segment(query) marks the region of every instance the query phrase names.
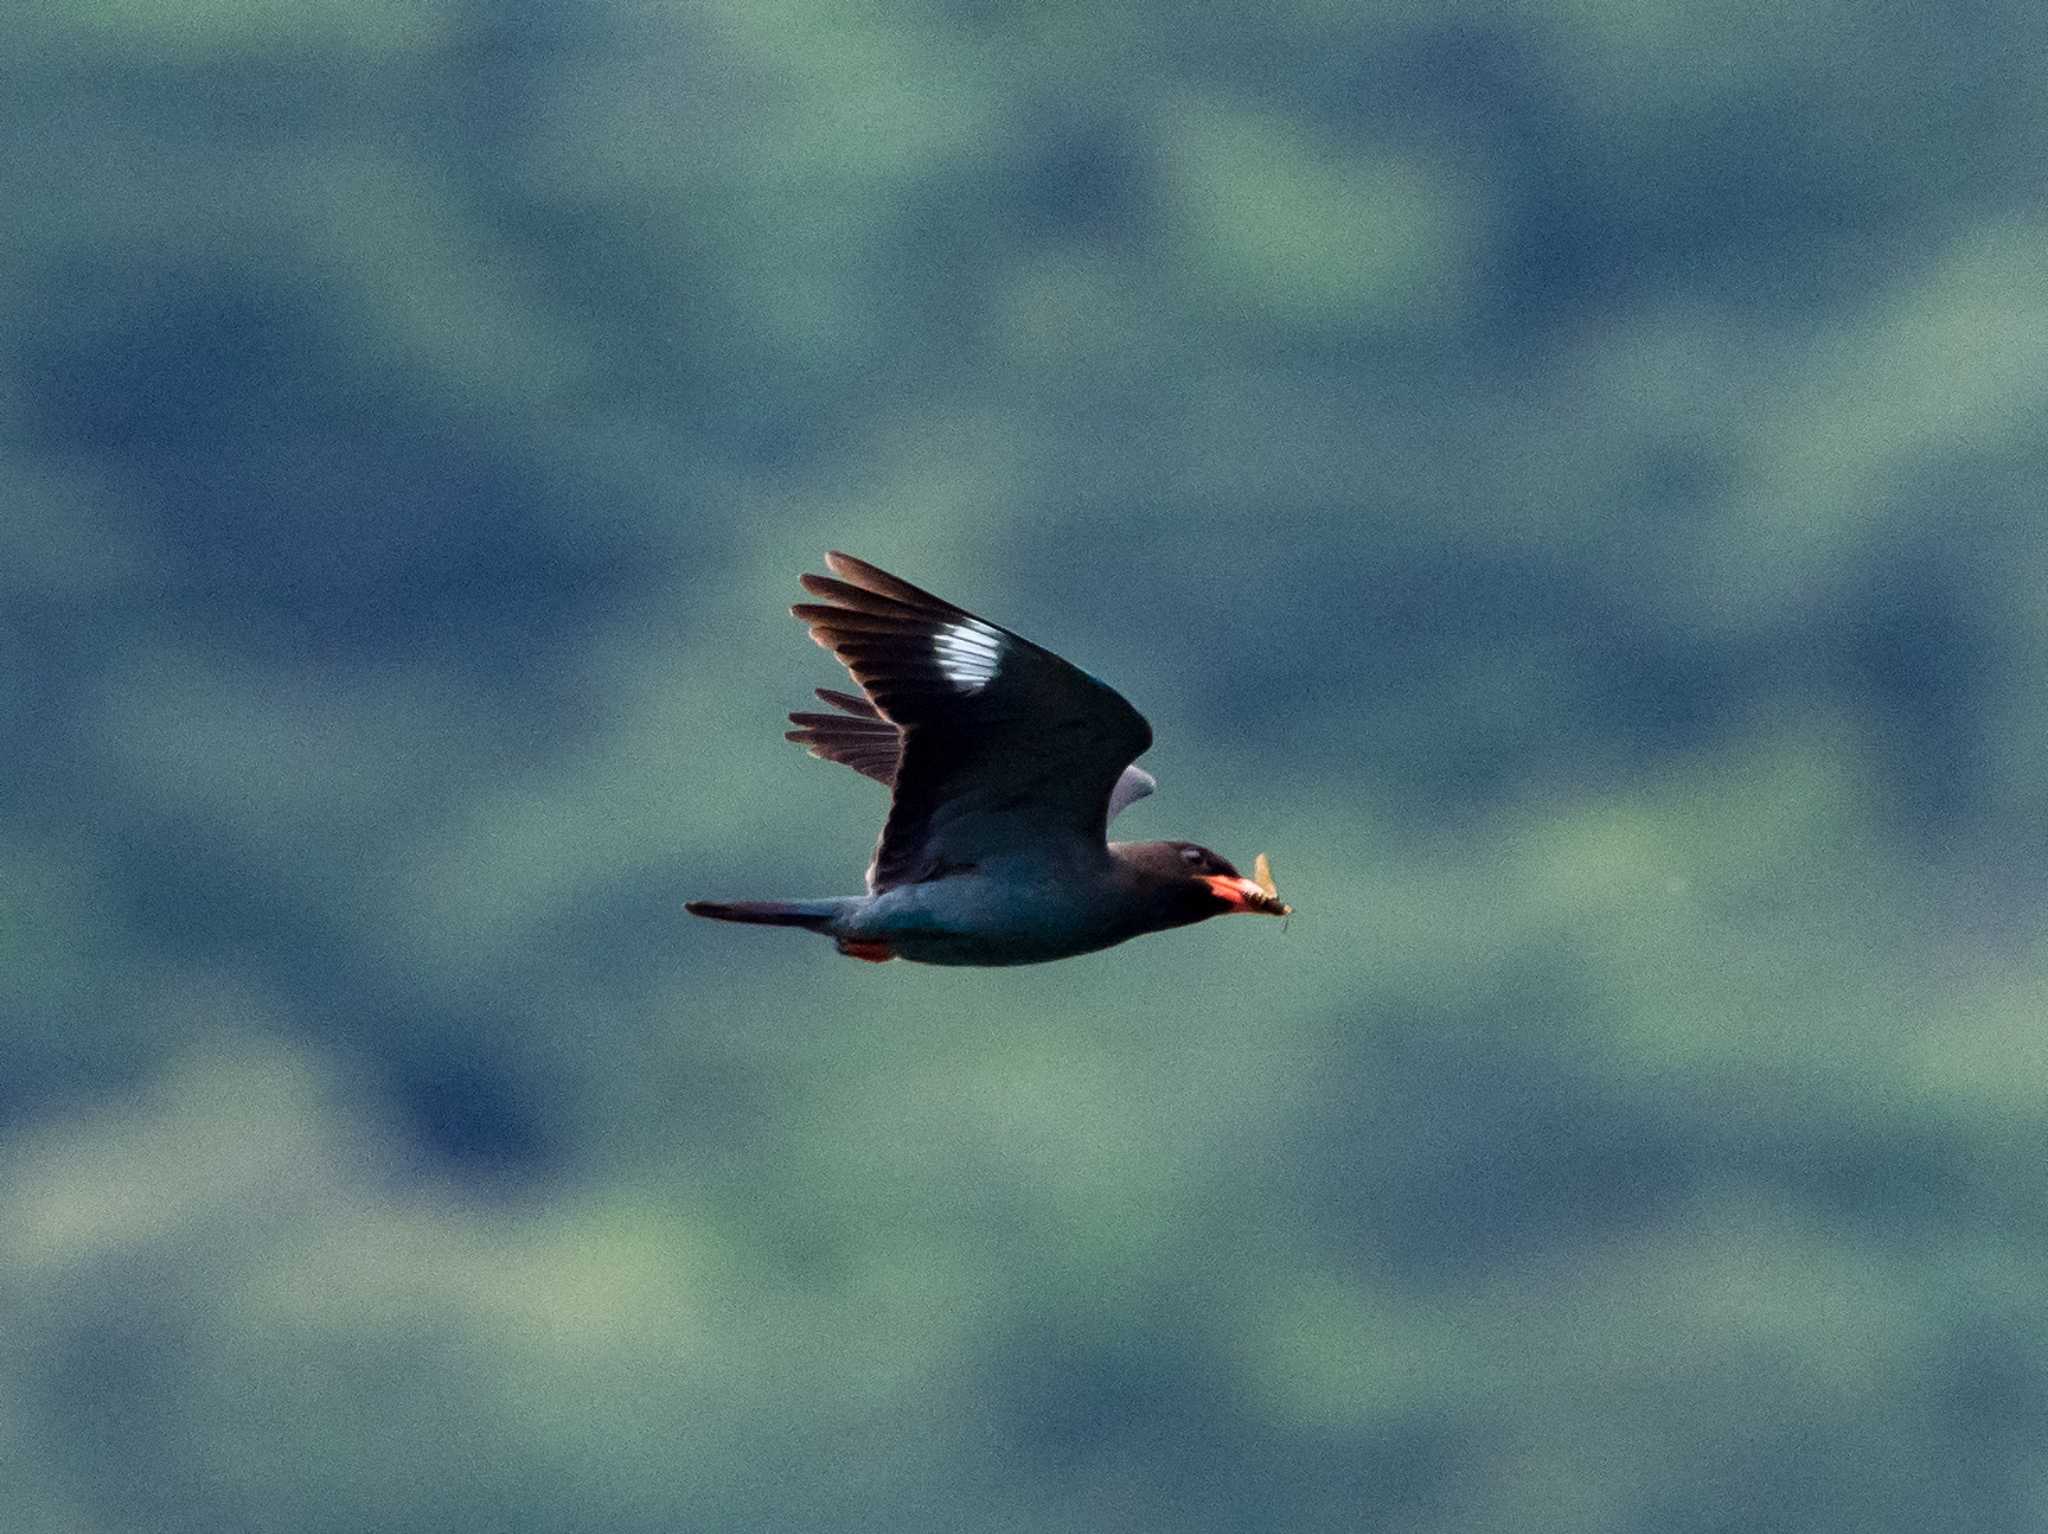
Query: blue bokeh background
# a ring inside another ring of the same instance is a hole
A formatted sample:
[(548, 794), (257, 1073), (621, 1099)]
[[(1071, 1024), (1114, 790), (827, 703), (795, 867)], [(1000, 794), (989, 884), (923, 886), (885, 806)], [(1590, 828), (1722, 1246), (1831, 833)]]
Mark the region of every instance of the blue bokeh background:
[[(0, 729), (0, 1527), (33, 1531), (774, 1530), (2006, 1531), (2038, 1526), (2048, 1487), (2048, 790), (2048, 214), (2048, 11), (2006, 0), (1958, 11), (1877, 6), (1066, 5), (201, 0), (173, 8), (36, 0), (0, 61)], [(1273, 854), (1291, 923), (1215, 923), (1050, 968), (961, 973), (845, 963), (814, 938), (688, 922), (683, 898), (852, 891), (884, 808), (876, 788), (777, 739), (832, 666), (782, 610), (825, 547), (848, 548), (1049, 645), (1117, 684), (1155, 722), (1160, 788), (1119, 829)]]

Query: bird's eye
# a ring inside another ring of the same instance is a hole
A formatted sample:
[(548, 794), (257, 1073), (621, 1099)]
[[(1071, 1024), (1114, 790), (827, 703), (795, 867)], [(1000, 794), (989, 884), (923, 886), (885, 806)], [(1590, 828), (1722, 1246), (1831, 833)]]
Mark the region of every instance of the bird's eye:
[(1200, 849), (1192, 847), (1181, 848), (1181, 855), (1184, 862), (1191, 866), (1198, 866), (1204, 861), (1204, 855)]

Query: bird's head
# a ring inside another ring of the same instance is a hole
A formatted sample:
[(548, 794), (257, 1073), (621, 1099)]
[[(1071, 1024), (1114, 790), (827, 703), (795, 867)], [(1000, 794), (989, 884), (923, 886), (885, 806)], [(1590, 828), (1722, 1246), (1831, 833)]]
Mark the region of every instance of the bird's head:
[(1154, 890), (1159, 909), (1169, 925), (1183, 925), (1226, 914), (1247, 913), (1286, 916), (1292, 908), (1279, 900), (1263, 853), (1256, 864), (1257, 879), (1248, 879), (1224, 857), (1198, 844), (1178, 840), (1112, 844), (1112, 851), (1137, 877)]

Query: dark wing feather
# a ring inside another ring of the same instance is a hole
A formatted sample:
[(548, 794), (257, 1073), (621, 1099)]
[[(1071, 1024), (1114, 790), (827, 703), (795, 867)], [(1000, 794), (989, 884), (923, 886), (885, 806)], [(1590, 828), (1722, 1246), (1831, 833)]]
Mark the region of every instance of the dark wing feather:
[[(892, 804), (869, 881), (878, 890), (1000, 855), (1103, 846), (1113, 791), (1128, 764), (1152, 743), (1150, 725), (1118, 693), (1044, 649), (862, 561), (835, 552), (826, 556), (833, 576), (804, 575), (801, 584), (822, 602), (800, 604), (792, 610), (852, 673), (878, 717), (900, 731)], [(827, 715), (797, 718), (805, 745), (879, 778), (881, 737), (855, 739), (846, 720)]]
[[(817, 688), (817, 696), (840, 712), (828, 714), (809, 711), (794, 711), (787, 717), (800, 728), (786, 732), (786, 738), (806, 747), (813, 756), (848, 766), (887, 787), (893, 787), (901, 750), (901, 731), (863, 698), (825, 688)], [(1125, 767), (1112, 792), (1107, 813), (1110, 822), (1134, 801), (1153, 793), (1158, 785), (1152, 775), (1133, 764)]]
[(816, 757), (846, 765), (886, 786), (893, 786), (900, 754), (900, 728), (882, 717), (866, 700), (829, 689), (816, 689), (820, 699), (838, 709), (838, 713), (792, 712), (788, 719), (800, 728), (787, 732), (786, 738), (804, 746)]

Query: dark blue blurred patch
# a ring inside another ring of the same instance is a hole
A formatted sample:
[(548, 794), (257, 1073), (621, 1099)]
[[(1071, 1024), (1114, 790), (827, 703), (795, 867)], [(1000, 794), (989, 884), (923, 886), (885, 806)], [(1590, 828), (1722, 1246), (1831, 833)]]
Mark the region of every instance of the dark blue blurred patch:
[[(1021, 1484), (1049, 1477), (1067, 1485), (1110, 1483), (1151, 1494), (1152, 1506), (1120, 1508), (1136, 1526), (1219, 1531), (1261, 1528), (1275, 1503), (1283, 1501), (1309, 1527), (1366, 1527), (1438, 1497), (1469, 1447), (1470, 1425), (1399, 1405), (1349, 1431), (1284, 1428), (1255, 1413), (1244, 1397), (1242, 1374), (1215, 1350), (1196, 1314), (1197, 1295), (1173, 1292), (1171, 1277), (1161, 1273), (1141, 1312), (1097, 1310), (1086, 1330), (1075, 1332), (1070, 1311), (1031, 1320), (1001, 1339), (984, 1366), (986, 1383), (975, 1394), (991, 1405), (992, 1452)], [(1247, 1473), (1242, 1444), (1260, 1443), (1256, 1473)], [(1201, 1272), (1202, 1257), (1192, 1254), (1176, 1271)]]
[(1075, 118), (1068, 103), (1041, 102), (1014, 127), (1009, 146), (1010, 164), (984, 168), (992, 184), (1003, 187), (1017, 234), (1060, 239), (1096, 239), (1115, 242), (1142, 237), (1151, 208), (1155, 178), (1149, 157), (1130, 124), (1113, 118)]
[(1492, 1264), (1595, 1239), (1601, 1232), (1643, 1221), (1683, 1200), (1695, 1183), (1706, 1149), (1686, 1122), (1673, 1120), (1660, 1104), (1629, 1101), (1596, 1072), (1606, 1009), (1573, 980), (1569, 955), (1536, 955), (1505, 965), (1484, 992), (1392, 1012), (1357, 1030), (1358, 1052), (1304, 1126), (1308, 1162), (1325, 1169), (1305, 1192), (1326, 1211), (1317, 1221), (1341, 1236), (1363, 1262), (1420, 1284), (1438, 1285)]
[(559, 1155), (549, 1136), (542, 1091), (500, 1060), (442, 1059), (396, 1061), (386, 1087), (398, 1106), (425, 1161), (420, 1170), (429, 1174), (451, 1174), (472, 1186), (509, 1190), (544, 1177), (559, 1168)]
[[(1883, 565), (1852, 602), (1830, 617), (1840, 626), (1833, 643), (1835, 678), (1859, 713), (1877, 725), (1872, 736), (1902, 827), (1925, 836), (1962, 823), (1981, 809), (1990, 774), (1982, 723), (1990, 697), (2009, 661), (1988, 627), (1984, 598), (1968, 590), (1956, 555), (1938, 546), (1906, 549)], [(1950, 526), (1949, 534), (1968, 540), (1968, 529)]]
[(2009, 1493), (2024, 1491), (2029, 1483), (2011, 1475), (2011, 1467), (2048, 1440), (2048, 1342), (2032, 1315), (1999, 1314), (1995, 1309), (1959, 1320), (1942, 1342), (1936, 1371), (1937, 1393), (1984, 1480), (1980, 1484)]
[(110, 882), (123, 896), (122, 926), (149, 944), (180, 955), (246, 958), (251, 953), (304, 952), (316, 929), (291, 895), (290, 870), (248, 849), (238, 849), (225, 826), (178, 816), (130, 820), (109, 842)]
[(429, 642), (462, 651), (484, 674), (532, 669), (550, 656), (550, 638), (576, 615), (643, 580), (626, 548), (564, 539), (560, 508), (597, 488), (550, 477), (551, 460), (505, 458), (510, 444), (445, 395), (414, 397), (395, 372), (354, 372), (314, 291), (280, 292), (247, 272), (159, 270), (124, 288), (107, 274), (74, 273), (71, 300), (102, 312), (103, 323), (46, 338), (28, 364), (42, 446), (87, 455), (131, 482), (151, 517), (145, 540), (162, 553), (164, 602), (242, 651), (324, 656), (373, 655)]

